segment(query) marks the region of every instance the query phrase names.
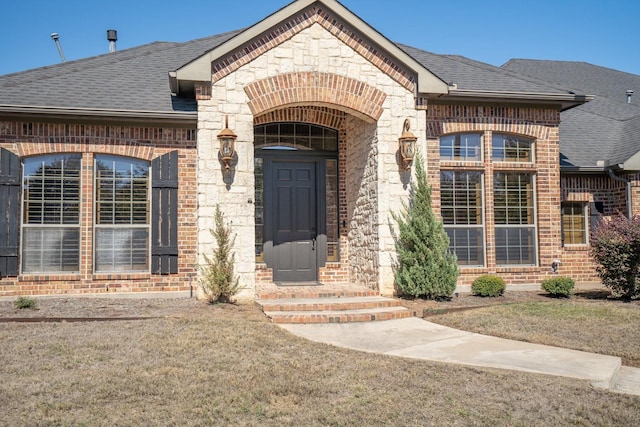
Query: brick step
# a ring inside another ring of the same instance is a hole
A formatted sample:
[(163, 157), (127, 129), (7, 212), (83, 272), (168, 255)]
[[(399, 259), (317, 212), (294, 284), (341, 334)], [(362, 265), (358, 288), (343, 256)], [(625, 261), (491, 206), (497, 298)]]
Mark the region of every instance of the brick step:
[(360, 322), (379, 321), (408, 318), (415, 316), (416, 313), (404, 307), (383, 307), (381, 308), (355, 309), (343, 310), (307, 311), (265, 311), (265, 315), (274, 323), (287, 323), (302, 324), (325, 323), (337, 323)]
[(368, 289), (329, 290), (320, 288), (315, 290), (303, 287), (296, 289), (288, 289), (284, 290), (260, 292), (256, 296), (258, 300), (271, 300), (296, 299), (334, 298), (371, 297), (379, 296), (379, 292), (374, 290)]
[(317, 298), (270, 299), (256, 301), (262, 306), (263, 311), (267, 312), (280, 311), (280, 312), (291, 311), (334, 311), (364, 309), (394, 307), (402, 306), (400, 301), (390, 298), (386, 298), (378, 296), (370, 297), (351, 297)]

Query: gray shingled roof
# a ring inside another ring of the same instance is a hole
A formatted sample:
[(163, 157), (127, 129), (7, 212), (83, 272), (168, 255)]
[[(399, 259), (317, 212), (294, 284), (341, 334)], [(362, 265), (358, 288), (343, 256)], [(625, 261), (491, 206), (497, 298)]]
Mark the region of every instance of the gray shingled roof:
[[(136, 111), (175, 112), (196, 112), (196, 101), (171, 95), (167, 73), (178, 68), (239, 33), (236, 31), (182, 43), (157, 42), (117, 52), (17, 73), (0, 77), (0, 105), (50, 106), (64, 108), (98, 109)], [(496, 67), (459, 56), (435, 54), (407, 46), (398, 46), (443, 80), (457, 85), (459, 89), (567, 94), (567, 91)]]
[(45, 106), (68, 108), (172, 112), (196, 111), (196, 101), (172, 96), (169, 87), (168, 71), (174, 70), (207, 51), (232, 37), (237, 31), (181, 43), (167, 42), (157, 42), (121, 51), (2, 76), (0, 76), (0, 105)]
[[(595, 100), (562, 113), (562, 122), (560, 128), (560, 146), (563, 166), (596, 167), (599, 161), (607, 161), (613, 164), (621, 164), (640, 151), (640, 76), (582, 62), (514, 59), (503, 65), (503, 69), (566, 87), (578, 93), (587, 93), (595, 95)], [(627, 104), (626, 90), (634, 90), (635, 94), (632, 98), (632, 102)]]
[(568, 90), (558, 85), (554, 85), (542, 80), (517, 74), (504, 69), (456, 55), (447, 55), (437, 54), (404, 45), (397, 45), (428, 69), (449, 84), (456, 84), (458, 89), (507, 92), (523, 92), (557, 94), (569, 94)]

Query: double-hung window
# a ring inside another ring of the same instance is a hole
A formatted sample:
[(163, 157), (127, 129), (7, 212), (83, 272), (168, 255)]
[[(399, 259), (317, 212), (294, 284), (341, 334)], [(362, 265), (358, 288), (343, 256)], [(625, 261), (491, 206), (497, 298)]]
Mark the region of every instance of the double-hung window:
[(149, 163), (143, 160), (107, 155), (95, 155), (95, 242), (94, 267), (96, 272), (149, 272), (150, 221), (149, 202)]
[(508, 172), (495, 172), (494, 177), (494, 208), (496, 265), (536, 265), (536, 235), (534, 201), (534, 175), (530, 173)]
[(56, 154), (26, 158), (23, 162), (22, 244), (22, 272), (26, 274), (79, 272), (80, 266), (80, 188), (81, 154)]
[(450, 241), (450, 248), (457, 256), (459, 265), (474, 266), (484, 266), (484, 237), (482, 172), (452, 171), (442, 171), (440, 175), (441, 189), (441, 214), (444, 226)]

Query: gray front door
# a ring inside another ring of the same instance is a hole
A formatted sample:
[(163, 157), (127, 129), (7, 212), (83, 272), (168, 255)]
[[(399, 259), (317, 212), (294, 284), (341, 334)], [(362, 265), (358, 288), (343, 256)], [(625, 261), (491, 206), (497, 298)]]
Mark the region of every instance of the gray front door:
[(273, 161), (271, 171), (272, 199), (268, 204), (273, 209), (271, 215), (273, 242), (273, 271), (274, 281), (289, 282), (318, 281), (317, 234), (317, 205), (316, 162), (283, 162)]

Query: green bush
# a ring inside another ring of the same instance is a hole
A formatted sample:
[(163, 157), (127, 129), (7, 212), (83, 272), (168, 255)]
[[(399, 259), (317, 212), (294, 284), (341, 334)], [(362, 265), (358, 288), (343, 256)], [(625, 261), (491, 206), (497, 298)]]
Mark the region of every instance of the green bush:
[(471, 287), (472, 293), (479, 296), (486, 297), (488, 296), (493, 297), (504, 295), (503, 294), (506, 287), (505, 281), (500, 277), (493, 275), (482, 275), (474, 280)]
[(555, 277), (543, 280), (541, 286), (543, 290), (554, 296), (568, 297), (572, 294), (575, 283), (574, 280), (568, 277)]
[(459, 271), (455, 254), (449, 252), (449, 239), (441, 221), (436, 218), (431, 206), (431, 188), (428, 183), (419, 153), (414, 160), (416, 180), (411, 183), (411, 197), (403, 212), (391, 214), (398, 225), (398, 233), (395, 237), (398, 258), (394, 266), (395, 278), (397, 288), (402, 295), (435, 299), (445, 298), (451, 296), (456, 288)]
[(239, 278), (234, 276), (235, 255), (232, 251), (236, 236), (232, 233), (230, 225), (224, 222), (224, 216), (221, 211), (219, 205), (216, 205), (215, 218), (215, 228), (210, 231), (216, 241), (216, 246), (212, 258), (203, 253), (205, 264), (200, 266), (201, 276), (201, 285), (210, 303), (221, 302), (232, 302), (233, 297), (242, 289), (239, 283)]
[(591, 256), (598, 265), (597, 270), (604, 286), (608, 287), (614, 294), (619, 295), (626, 299), (631, 299), (640, 296), (640, 248), (640, 215), (630, 219), (619, 215), (607, 221), (600, 221), (591, 238)]
[(15, 307), (19, 309), (31, 309), (35, 308), (36, 304), (36, 300), (33, 298), (21, 296), (14, 303)]

